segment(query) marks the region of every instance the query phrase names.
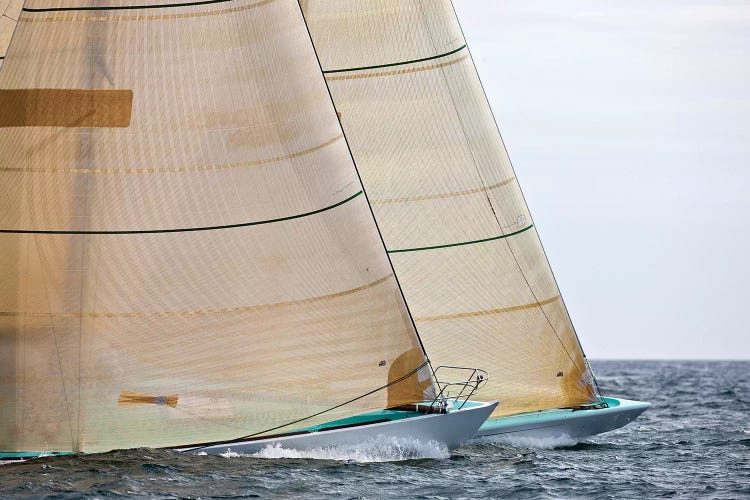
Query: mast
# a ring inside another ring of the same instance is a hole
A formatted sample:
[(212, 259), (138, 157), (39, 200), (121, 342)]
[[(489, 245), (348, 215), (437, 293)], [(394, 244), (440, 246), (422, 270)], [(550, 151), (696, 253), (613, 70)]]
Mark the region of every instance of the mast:
[(296, 0), (221, 0), (174, 4), (155, 1), (109, 0), (103, 2), (27, 0), (0, 76), (0, 331), (0, 394), (4, 402), (0, 423), (0, 451), (98, 451), (139, 446), (178, 446), (272, 434), (423, 399), (432, 386), (432, 377), (415, 376), (426, 362), (364, 196)]
[(450, 1), (407, 0), (395, 3), (384, 0), (354, 3), (343, 0), (307, 0), (305, 15), (345, 132), (417, 328), (433, 363), (482, 366), (490, 372), (490, 381), (478, 396), (502, 401), (494, 415), (589, 404), (595, 401), (593, 380), (538, 237), (532, 219), (480, 83)]

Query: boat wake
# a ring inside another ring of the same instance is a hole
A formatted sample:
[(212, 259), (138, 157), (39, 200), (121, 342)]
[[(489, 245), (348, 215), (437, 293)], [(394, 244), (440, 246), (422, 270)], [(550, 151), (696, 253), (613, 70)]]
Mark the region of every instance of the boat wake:
[(293, 448), (285, 448), (280, 444), (270, 445), (255, 454), (247, 455), (230, 451), (221, 455), (226, 458), (247, 457), (270, 459), (313, 459), (368, 463), (379, 462), (392, 462), (419, 459), (446, 459), (450, 457), (450, 453), (444, 444), (433, 441), (426, 442), (408, 438), (383, 437), (355, 445), (345, 445), (325, 447), (307, 450), (297, 450)]
[(558, 448), (571, 447), (577, 445), (579, 441), (567, 435), (562, 435), (554, 437), (534, 437), (506, 435), (502, 435), (489, 436), (471, 441), (471, 444), (480, 444), (489, 443), (506, 444), (514, 447), (540, 449), (549, 450)]

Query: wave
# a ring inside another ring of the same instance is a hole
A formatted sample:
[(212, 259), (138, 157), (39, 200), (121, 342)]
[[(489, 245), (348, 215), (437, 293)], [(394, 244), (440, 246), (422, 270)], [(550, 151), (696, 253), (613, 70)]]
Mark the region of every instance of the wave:
[(552, 437), (541, 437), (515, 436), (506, 434), (504, 435), (499, 435), (483, 437), (479, 439), (470, 441), (473, 443), (489, 443), (506, 444), (514, 447), (523, 448), (543, 449), (546, 450), (576, 446), (580, 441), (567, 435), (563, 435)]
[(220, 456), (230, 458), (247, 457), (269, 459), (309, 459), (367, 463), (378, 462), (393, 462), (418, 459), (446, 459), (450, 457), (450, 453), (444, 444), (433, 441), (426, 442), (410, 438), (399, 438), (391, 437), (371, 440), (357, 445), (344, 445), (323, 447), (307, 450), (299, 450), (292, 448), (284, 448), (279, 442), (275, 445), (269, 445), (257, 453), (246, 455), (229, 450)]

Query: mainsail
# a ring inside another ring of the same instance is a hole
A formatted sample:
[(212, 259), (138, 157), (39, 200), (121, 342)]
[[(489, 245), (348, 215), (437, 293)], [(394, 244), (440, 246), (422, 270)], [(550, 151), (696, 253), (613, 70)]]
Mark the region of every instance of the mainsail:
[(164, 4), (154, 0), (27, 0), (0, 73), (0, 451), (95, 451), (142, 446), (179, 446), (278, 433), (376, 409), (421, 401), (432, 390), (432, 378), (375, 225), (323, 79), (297, 0), (219, 0)]
[(490, 380), (477, 397), (501, 400), (494, 416), (545, 409), (589, 404), (596, 400), (593, 379), (548, 263), (471, 58), (450, 0), (370, 0), (361, 3), (348, 0), (303, 0), (301, 4), (339, 116), (417, 328), (433, 365), (480, 366), (490, 372)]
[(2, 66), (6, 53), (8, 47), (20, 13), (23, 4), (23, 0), (0, 0), (0, 67)]

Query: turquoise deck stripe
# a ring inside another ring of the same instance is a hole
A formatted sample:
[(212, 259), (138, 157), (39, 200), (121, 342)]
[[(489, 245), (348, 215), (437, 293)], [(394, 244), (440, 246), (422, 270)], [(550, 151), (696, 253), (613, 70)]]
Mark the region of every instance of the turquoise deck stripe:
[(377, 65), (331, 70), (326, 70), (322, 72), (325, 74), (356, 71), (375, 69), (404, 65), (438, 59), (458, 52), (467, 47), (465, 44), (460, 47), (447, 53), (437, 55), (424, 58), (400, 62)]
[(502, 239), (510, 237), (524, 232), (532, 228), (534, 224), (532, 224), (522, 229), (508, 234), (507, 234), (494, 237), (471, 241), (448, 244), (414, 248), (392, 250), (388, 250), (388, 253), (401, 253), (446, 248), (480, 243)]

